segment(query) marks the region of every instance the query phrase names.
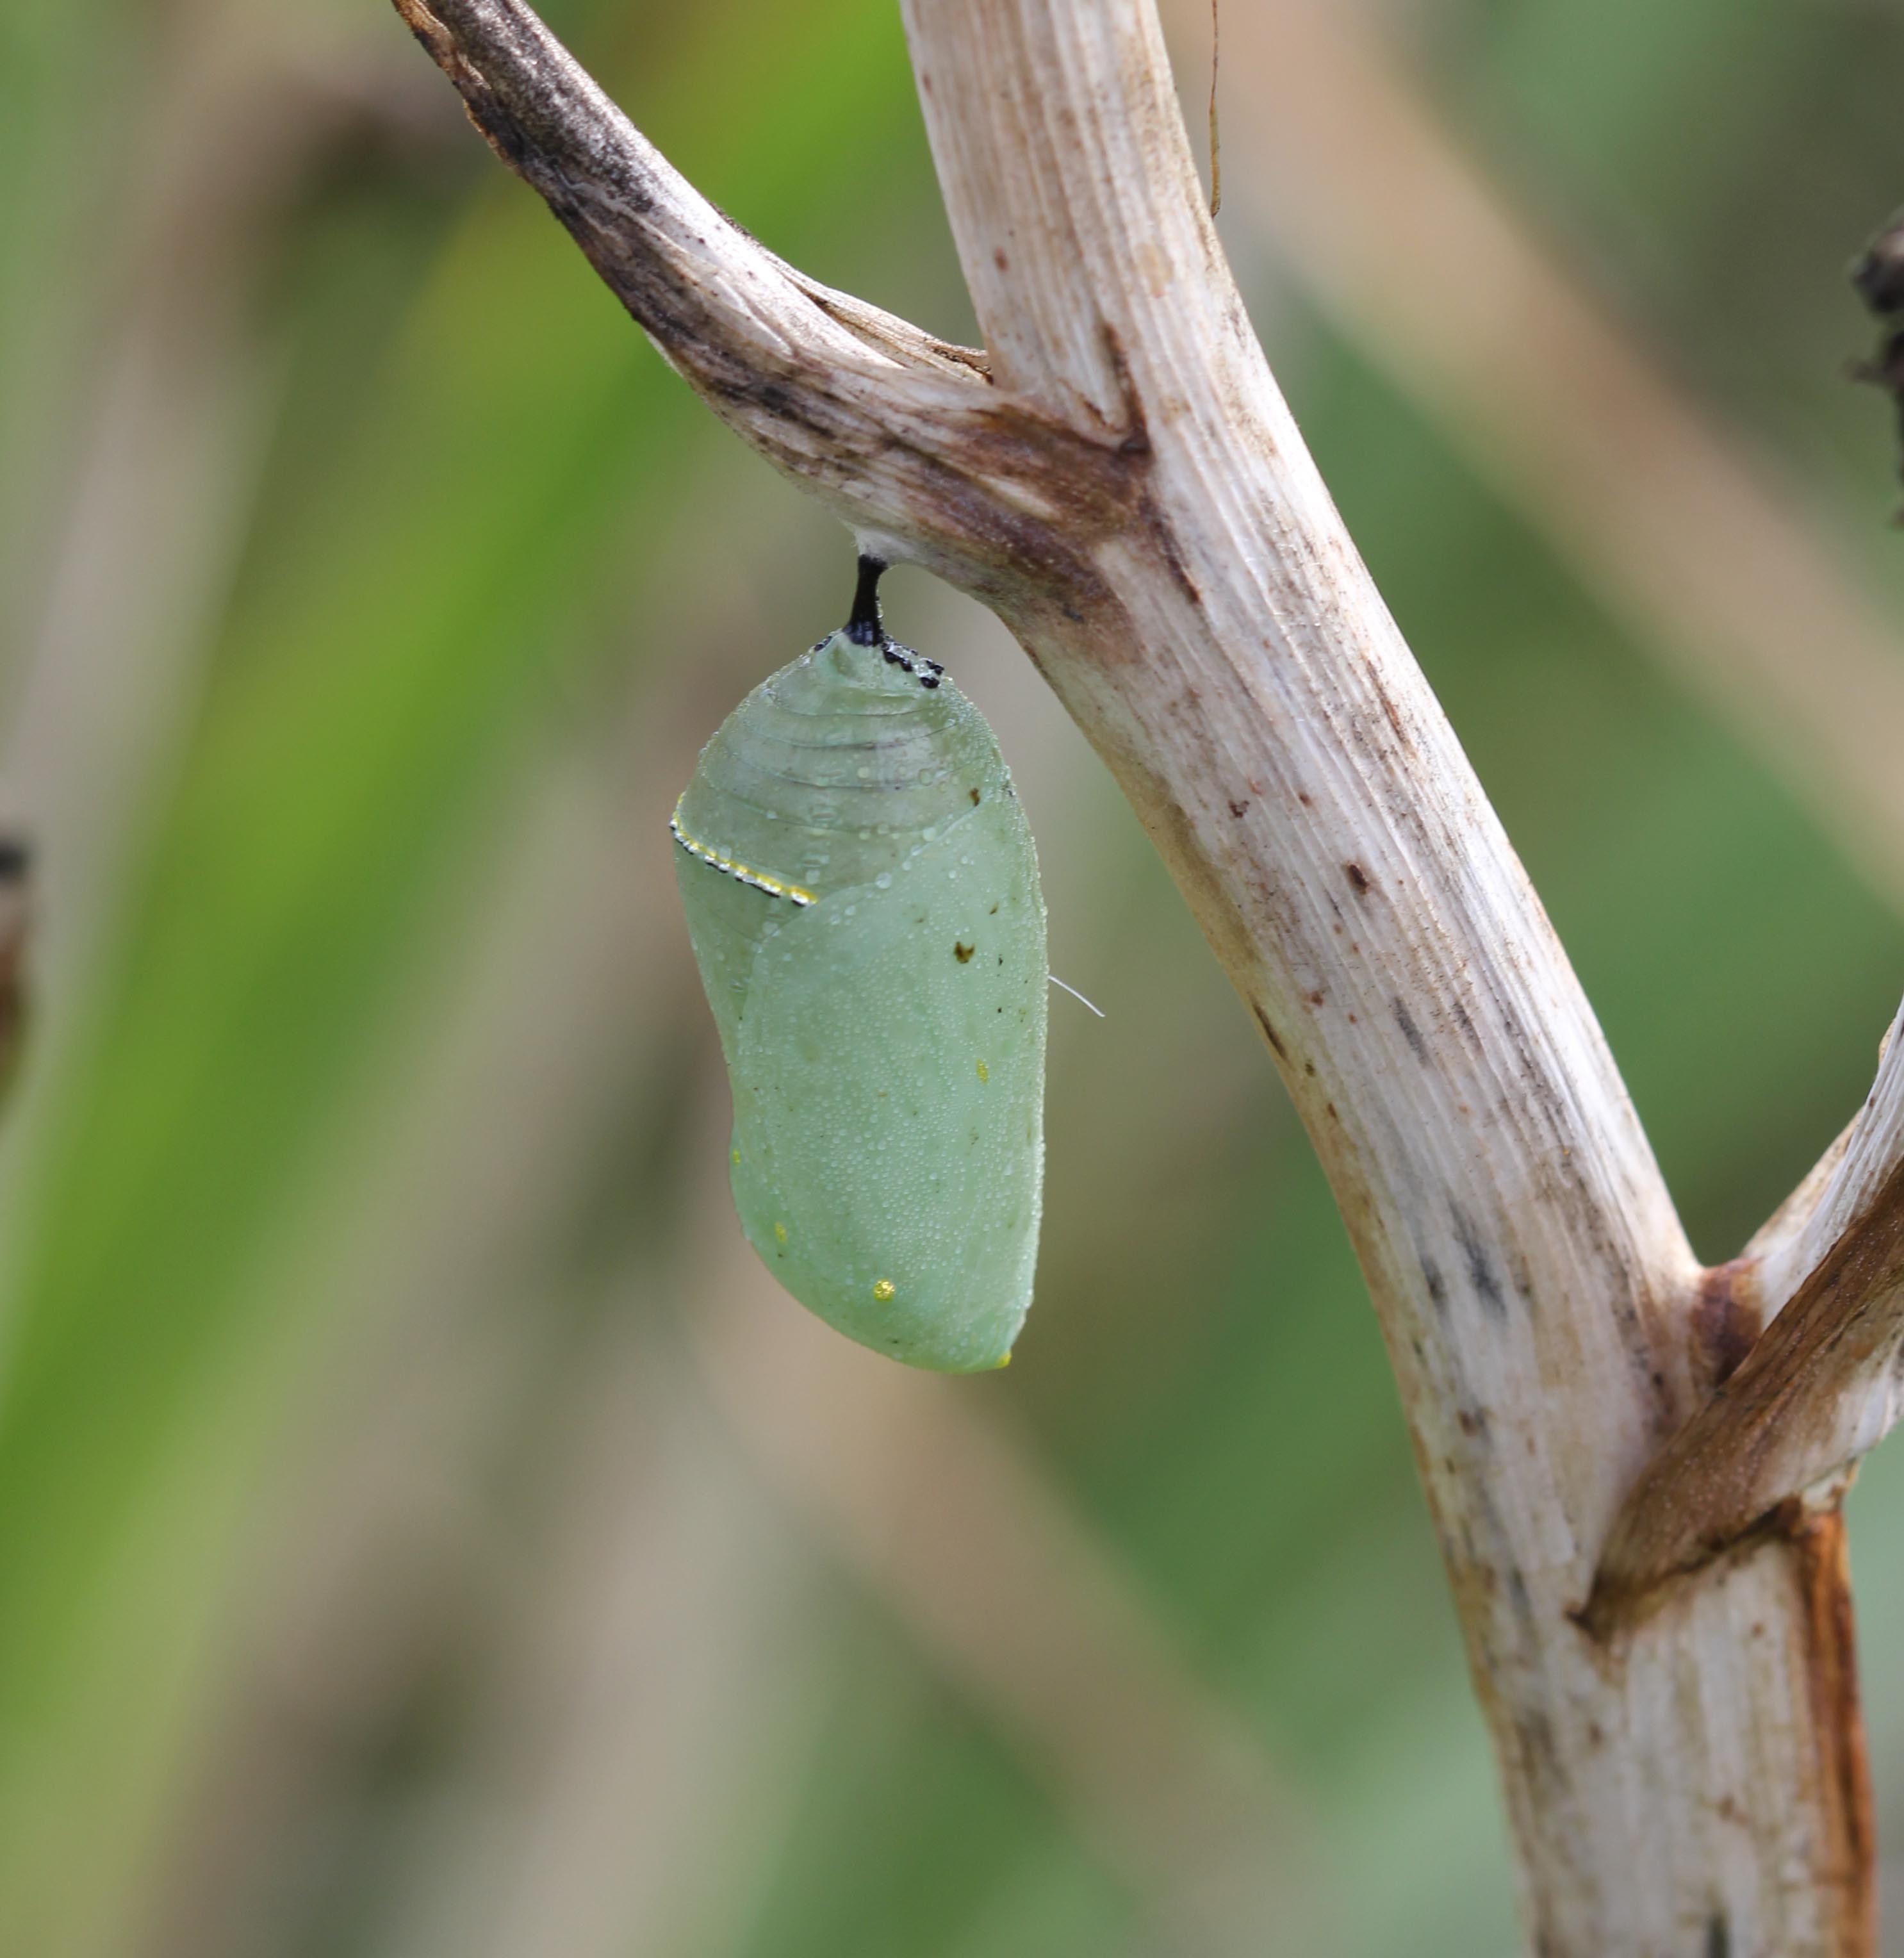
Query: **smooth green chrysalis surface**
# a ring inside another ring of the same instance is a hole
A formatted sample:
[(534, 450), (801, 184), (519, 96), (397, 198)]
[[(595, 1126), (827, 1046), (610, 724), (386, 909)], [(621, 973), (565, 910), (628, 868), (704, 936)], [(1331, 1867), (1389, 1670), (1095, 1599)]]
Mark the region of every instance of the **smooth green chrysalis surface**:
[(765, 1263), (795, 1297), (851, 1339), (910, 1364), (961, 1373), (1004, 1364), (1030, 1302), (1041, 1199), (1047, 972), (1045, 919), (1031, 836), (995, 740), (980, 713), (934, 666), (887, 642), (864, 645), (834, 634), (751, 692), (709, 742), (675, 813), (678, 879), (696, 958), (720, 1031), (735, 1101), (731, 1182), (744, 1231)]

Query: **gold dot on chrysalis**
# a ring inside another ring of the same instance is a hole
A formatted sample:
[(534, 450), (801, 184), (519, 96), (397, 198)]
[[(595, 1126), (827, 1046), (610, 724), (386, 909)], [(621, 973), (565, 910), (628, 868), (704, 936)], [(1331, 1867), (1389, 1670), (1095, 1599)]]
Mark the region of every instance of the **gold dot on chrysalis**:
[(882, 1304), (890, 1301), (895, 1297), (896, 1288), (891, 1280), (882, 1278), (876, 1282), (873, 1287), (873, 1295), (876, 1301)]
[(989, 1082), (989, 1072), (986, 1063), (982, 1058), (977, 1060), (977, 1077), (981, 1083)]
[(787, 1240), (787, 1232), (784, 1223), (777, 1221), (773, 1228), (777, 1241), (784, 1246)]
[(738, 1167), (742, 1161), (741, 1152), (737, 1145), (730, 1151), (730, 1160), (733, 1166)]

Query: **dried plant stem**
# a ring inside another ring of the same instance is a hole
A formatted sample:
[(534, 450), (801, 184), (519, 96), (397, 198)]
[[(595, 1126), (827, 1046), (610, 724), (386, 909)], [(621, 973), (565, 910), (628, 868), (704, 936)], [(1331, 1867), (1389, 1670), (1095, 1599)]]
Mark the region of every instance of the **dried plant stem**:
[[(537, 188), (665, 354), (721, 417), (844, 517), (883, 559), (913, 558), (984, 599), (1007, 622), (1125, 788), (1261, 1028), (1332, 1179), (1385, 1331), (1504, 1778), (1532, 1942), (1544, 1958), (1714, 1952), (1866, 1958), (1872, 1948), (1870, 1833), (1839, 1521), (1830, 1501), (1741, 1521), (1716, 1510), (1698, 1570), (1648, 1591), (1646, 1611), (1587, 1610), (1603, 1544), (1650, 1462), (1702, 1410), (1752, 1329), (1745, 1307), (1696, 1265), (1590, 1009), (1483, 792), (1339, 521), (1250, 331), (1198, 185), (1150, 0), (904, 0), (927, 129), (987, 353), (969, 354), (802, 279), (709, 207), (639, 138), (516, 0), (397, 0), (500, 154)], [(1887, 1265), (1842, 1247), (1827, 1298), (1805, 1306), (1809, 1353), (1869, 1303)]]

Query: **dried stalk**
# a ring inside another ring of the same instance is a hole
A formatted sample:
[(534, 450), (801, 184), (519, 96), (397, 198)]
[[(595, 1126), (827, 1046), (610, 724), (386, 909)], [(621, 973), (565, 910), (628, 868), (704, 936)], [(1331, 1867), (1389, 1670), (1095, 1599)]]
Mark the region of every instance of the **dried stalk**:
[[(1011, 627), (1123, 786), (1259, 1022), (1330, 1175), (1383, 1323), (1503, 1770), (1533, 1946), (1546, 1958), (1774, 1951), (1790, 1958), (1867, 1958), (1872, 1948), (1870, 1830), (1839, 1521), (1835, 1508), (1792, 1507), (1636, 1612), (1586, 1609), (1601, 1545), (1658, 1450), (1700, 1414), (1750, 1329), (1696, 1263), (1592, 1012), (1491, 809), (1335, 515), (1250, 331), (1202, 201), (1150, 0), (904, 0), (917, 81), (955, 237), (989, 352), (976, 356), (803, 280), (707, 205), (624, 121), (517, 0), (396, 0), (500, 154), (538, 189), (661, 350), (723, 418), (892, 556), (918, 560), (989, 603)], [(1837, 1326), (1857, 1308), (1842, 1284), (1791, 1322)]]

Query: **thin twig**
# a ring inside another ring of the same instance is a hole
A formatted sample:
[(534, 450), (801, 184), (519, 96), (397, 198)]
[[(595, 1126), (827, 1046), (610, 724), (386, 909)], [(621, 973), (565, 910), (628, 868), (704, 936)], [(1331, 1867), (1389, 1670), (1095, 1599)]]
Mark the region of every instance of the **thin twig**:
[(1208, 118), (1211, 177), (1210, 214), (1213, 219), (1220, 213), (1222, 201), (1221, 163), (1221, 149), (1218, 95), (1221, 53), (1220, 0), (1212, 0), (1212, 51)]

